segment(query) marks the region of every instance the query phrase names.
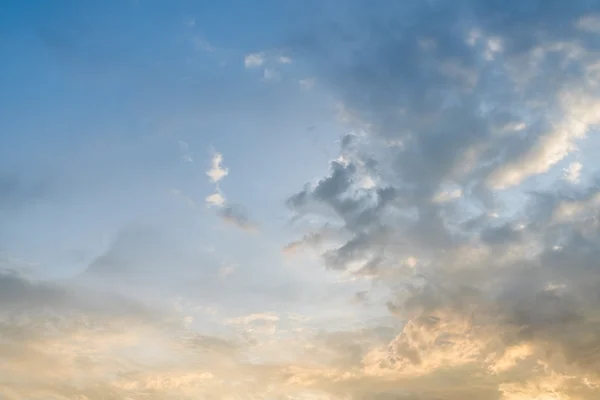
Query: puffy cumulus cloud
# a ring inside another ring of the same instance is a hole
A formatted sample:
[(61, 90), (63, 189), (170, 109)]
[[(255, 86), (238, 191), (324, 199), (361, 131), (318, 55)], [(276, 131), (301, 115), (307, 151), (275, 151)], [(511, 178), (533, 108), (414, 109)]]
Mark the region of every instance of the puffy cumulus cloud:
[(226, 204), (226, 200), (220, 191), (216, 191), (216, 192), (210, 195), (205, 198), (206, 204), (210, 207), (222, 207)]
[(334, 243), (322, 242), (320, 230), (309, 231), (285, 248), (288, 253), (309, 245), (319, 252), (326, 267), (372, 279), (372, 292), (389, 296), (388, 309), (403, 324), (390, 339), (361, 348), (355, 368), (339, 369), (329, 380), (331, 393), (350, 398), (487, 399), (591, 399), (599, 397), (600, 359), (598, 355), (598, 268), (595, 259), (600, 251), (598, 183), (585, 187), (560, 184), (563, 178), (577, 183), (582, 167), (575, 162), (564, 172), (564, 161), (575, 151), (585, 156), (586, 144), (600, 123), (598, 72), (600, 44), (594, 24), (600, 4), (594, 1), (461, 2), (353, 2), (342, 15), (329, 16), (321, 9), (322, 24), (312, 22), (316, 34), (305, 33), (295, 48), (295, 59), (308, 59), (320, 84), (334, 92), (343, 108), (343, 121), (353, 132), (340, 140), (340, 157), (331, 162), (329, 173), (290, 196), (287, 203), (297, 220), (316, 217), (338, 227)]
[(228, 175), (228, 169), (222, 166), (223, 161), (223, 157), (221, 153), (215, 152), (211, 160), (211, 168), (205, 173), (208, 175), (212, 182), (216, 183), (223, 179), (224, 177)]

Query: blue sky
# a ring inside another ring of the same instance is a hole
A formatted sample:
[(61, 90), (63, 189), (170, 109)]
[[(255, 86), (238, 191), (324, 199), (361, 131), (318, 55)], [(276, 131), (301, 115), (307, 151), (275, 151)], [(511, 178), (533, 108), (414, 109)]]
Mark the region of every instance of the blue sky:
[[(278, 37), (276, 20), (265, 15), (265, 22), (253, 24), (246, 19), (259, 11), (241, 4), (234, 9), (181, 3), (175, 8), (163, 4), (107, 3), (101, 6), (67, 1), (59, 4), (33, 7), (14, 5), (6, 17), (4, 48), (10, 55), (2, 67), (3, 107), (3, 167), (26, 191), (38, 192), (43, 201), (34, 202), (29, 210), (9, 215), (5, 250), (20, 257), (43, 258), (44, 274), (60, 273), (66, 267), (70, 273), (87, 266), (68, 261), (69, 251), (92, 257), (102, 252), (107, 240), (125, 224), (152, 218), (171, 225), (175, 216), (195, 219), (200, 227), (216, 223), (210, 212), (203, 210), (203, 200), (213, 189), (205, 174), (214, 151), (224, 154), (231, 173), (221, 185), (226, 195), (264, 221), (265, 229), (279, 229), (287, 215), (283, 203), (298, 182), (305, 181), (326, 170), (328, 151), (334, 151), (335, 141), (342, 132), (331, 115), (332, 100), (325, 92), (303, 90), (298, 81), (305, 78), (296, 65), (279, 62), (283, 50), (271, 50), (264, 68), (244, 68), (244, 56), (260, 50), (265, 36)], [(168, 198), (174, 190), (199, 202), (200, 211), (192, 211), (176, 198)], [(275, 82), (267, 82), (262, 76), (267, 66), (283, 76)], [(208, 236), (201, 245), (210, 246)], [(237, 34), (231, 32), (230, 26), (236, 26)]]
[(375, 1), (65, 1), (5, 1), (0, 24), (0, 397), (8, 399), (74, 399), (465, 400), (589, 400), (600, 395), (600, 358), (596, 357), (600, 244), (598, 166), (600, 110), (600, 4), (594, 0), (560, 1), (441, 0)]

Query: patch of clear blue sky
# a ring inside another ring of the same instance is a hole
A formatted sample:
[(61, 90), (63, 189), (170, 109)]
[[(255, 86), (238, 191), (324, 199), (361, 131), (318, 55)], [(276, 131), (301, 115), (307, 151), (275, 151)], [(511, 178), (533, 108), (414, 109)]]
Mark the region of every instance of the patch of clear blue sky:
[[(281, 80), (267, 83), (262, 77), (262, 69), (244, 69), (244, 55), (258, 51), (284, 51), (293, 18), (301, 18), (292, 2), (262, 1), (260, 7), (249, 1), (14, 1), (4, 2), (0, 20), (0, 173), (13, 189), (0, 214), (0, 251), (39, 263), (47, 276), (70, 274), (85, 268), (92, 258), (102, 252), (118, 231), (133, 223), (147, 222), (178, 231), (180, 236), (204, 246), (228, 247), (233, 233), (213, 232), (218, 222), (202, 201), (214, 189), (205, 175), (212, 146), (222, 153), (230, 173), (220, 184), (229, 201), (241, 204), (266, 230), (274, 250), (284, 242), (283, 235), (274, 233), (285, 224), (283, 199), (308, 180), (323, 173), (328, 158), (334, 155), (334, 140), (343, 132), (334, 120), (331, 100), (322, 90), (301, 91), (297, 81), (311, 74), (299, 63), (275, 66), (281, 71)], [(174, 187), (195, 200), (200, 207), (196, 212), (168, 194)], [(178, 141), (187, 141), (194, 164), (183, 163)], [(215, 51), (197, 48), (198, 39), (206, 41)], [(307, 133), (308, 126), (316, 126), (315, 132)]]

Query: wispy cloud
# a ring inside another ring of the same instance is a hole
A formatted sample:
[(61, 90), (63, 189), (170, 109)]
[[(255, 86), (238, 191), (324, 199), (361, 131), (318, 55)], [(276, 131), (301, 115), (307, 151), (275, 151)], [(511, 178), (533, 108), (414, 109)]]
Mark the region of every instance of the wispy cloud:
[(280, 77), (280, 73), (276, 70), (272, 68), (265, 68), (263, 74), (263, 78), (266, 80), (278, 80)]
[(314, 78), (305, 78), (298, 81), (298, 82), (300, 86), (303, 90), (308, 90), (312, 89), (315, 85), (316, 83), (316, 79)]
[(181, 190), (174, 188), (170, 190), (170, 194), (175, 197), (177, 197), (183, 200), (187, 203), (190, 208), (195, 209), (196, 209), (196, 203), (193, 199), (182, 192)]
[(256, 223), (250, 220), (246, 212), (238, 205), (233, 205), (229, 204), (218, 185), (221, 180), (229, 174), (228, 169), (222, 166), (223, 158), (221, 153), (215, 152), (211, 161), (211, 169), (207, 173), (212, 182), (216, 184), (216, 192), (206, 197), (205, 200), (208, 207), (213, 207), (217, 208), (217, 214), (224, 222), (242, 230), (250, 232), (255, 231), (258, 227)]
[(252, 232), (257, 230), (258, 226), (256, 223), (250, 220), (247, 214), (240, 206), (232, 205), (223, 205), (218, 211), (219, 215), (223, 221), (245, 231)]

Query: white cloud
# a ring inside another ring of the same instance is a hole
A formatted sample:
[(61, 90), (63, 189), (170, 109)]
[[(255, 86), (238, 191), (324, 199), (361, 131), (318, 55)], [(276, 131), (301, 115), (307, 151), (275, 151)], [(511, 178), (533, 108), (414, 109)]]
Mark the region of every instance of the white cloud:
[(528, 151), (521, 155), (516, 159), (501, 165), (492, 172), (488, 178), (487, 182), (490, 187), (494, 189), (504, 189), (519, 184), (524, 180), (529, 177), (547, 172), (553, 166), (563, 159), (569, 154), (576, 149), (575, 141), (584, 137), (588, 126), (582, 124), (577, 121), (570, 121), (566, 120), (555, 126), (551, 131), (546, 134), (541, 136), (537, 142)]
[(228, 175), (228, 169), (222, 166), (223, 158), (222, 153), (215, 152), (212, 158), (211, 163), (211, 167), (206, 173), (210, 178), (212, 182), (216, 183), (223, 179), (224, 177)]
[(569, 164), (569, 166), (563, 170), (564, 174), (564, 179), (574, 184), (578, 184), (580, 180), (580, 176), (583, 165), (579, 162), (576, 161)]
[(281, 56), (279, 57), (278, 57), (277, 61), (282, 64), (288, 64), (292, 63), (293, 60), (289, 57), (285, 56)]
[[(556, 100), (560, 107), (560, 115), (554, 120), (549, 120), (551, 128), (545, 133), (540, 135), (532, 146), (522, 153), (497, 167), (490, 175), (487, 180), (488, 186), (494, 189), (504, 189), (519, 184), (529, 177), (545, 173), (572, 152), (577, 150), (577, 142), (585, 138), (589, 128), (600, 123), (600, 101), (594, 94), (594, 88), (575, 87), (563, 90), (556, 94)], [(583, 51), (575, 46), (556, 46), (549, 47), (551, 50), (564, 52), (566, 58), (575, 60), (584, 57), (580, 55)]]
[(205, 200), (208, 206), (210, 207), (214, 206), (215, 207), (223, 207), (226, 201), (221, 192), (218, 191), (206, 197)]
[(253, 68), (262, 66), (265, 62), (265, 57), (264, 53), (253, 53), (245, 56), (244, 63), (245, 67), (248, 68)]

